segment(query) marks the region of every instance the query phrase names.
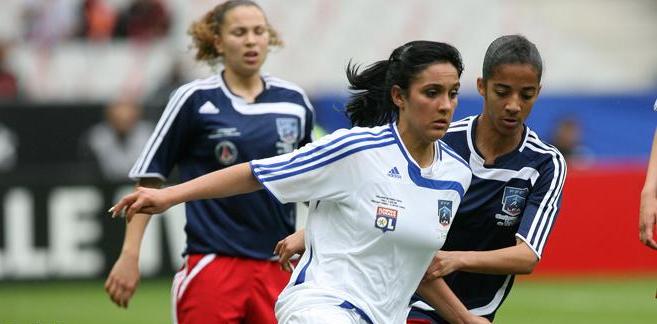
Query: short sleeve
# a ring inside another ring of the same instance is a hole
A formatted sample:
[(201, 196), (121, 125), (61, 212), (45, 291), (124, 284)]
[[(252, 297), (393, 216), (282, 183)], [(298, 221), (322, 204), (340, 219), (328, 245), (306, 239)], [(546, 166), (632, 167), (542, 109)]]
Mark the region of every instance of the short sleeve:
[(195, 92), (187, 85), (178, 89), (171, 97), (154, 130), (129, 174), (130, 178), (135, 179), (150, 177), (154, 177), (165, 180), (175, 165), (179, 160), (193, 131), (192, 123), (194, 110), (192, 109), (193, 101), (192, 94)]
[(367, 160), (366, 154), (370, 149), (394, 143), (394, 139), (389, 130), (376, 134), (370, 129), (352, 130), (339, 130), (288, 154), (261, 160), (255, 160), (251, 162), (252, 171), (255, 176), (273, 196), (283, 203), (316, 200), (339, 200), (347, 198), (353, 192), (363, 176), (363, 167)]
[(545, 163), (536, 182), (527, 199), (520, 226), (516, 235), (528, 244), (533, 250), (539, 259), (540, 258), (546, 243), (547, 239), (551, 232), (555, 223), (560, 209), (562, 197), (562, 191), (565, 181), (567, 171), (565, 161), (562, 155), (557, 152), (553, 152), (551, 161)]

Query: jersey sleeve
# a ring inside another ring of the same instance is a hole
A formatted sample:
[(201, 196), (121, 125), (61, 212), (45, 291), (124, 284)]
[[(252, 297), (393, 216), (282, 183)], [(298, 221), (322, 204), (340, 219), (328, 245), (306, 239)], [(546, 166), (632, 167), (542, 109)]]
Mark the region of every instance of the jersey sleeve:
[(386, 137), (371, 139), (371, 133), (366, 132), (360, 133), (347, 130), (339, 130), (290, 153), (270, 158), (251, 161), (251, 168), (254, 175), (273, 196), (283, 203), (316, 200), (339, 200), (349, 197), (359, 182), (358, 178), (362, 176), (358, 165), (363, 162), (358, 153), (372, 147), (378, 143), (386, 141)]
[(314, 109), (309, 101), (305, 99), (306, 109), (306, 114), (305, 118), (306, 120), (304, 132), (304, 136), (299, 143), (299, 147), (302, 147), (307, 144), (313, 141), (312, 135), (315, 123), (315, 116)]
[(192, 135), (194, 128), (192, 124), (194, 111), (192, 98), (193, 90), (189, 85), (185, 85), (174, 92), (170, 99), (155, 128), (138, 159), (132, 168), (129, 174), (130, 178), (136, 180), (142, 178), (158, 178), (165, 180), (184, 152), (184, 148), (188, 147), (187, 143)]
[(555, 223), (560, 209), (562, 197), (562, 191), (567, 173), (565, 160), (561, 154), (555, 152), (550, 162), (545, 163), (535, 184), (528, 196), (520, 225), (516, 236), (526, 242), (538, 257), (540, 259), (548, 237), (550, 234)]

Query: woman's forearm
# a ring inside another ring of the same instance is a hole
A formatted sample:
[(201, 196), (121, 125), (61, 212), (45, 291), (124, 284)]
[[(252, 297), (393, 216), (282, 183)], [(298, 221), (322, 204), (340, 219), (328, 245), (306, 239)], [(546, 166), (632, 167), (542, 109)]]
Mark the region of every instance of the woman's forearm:
[(254, 176), (248, 163), (242, 163), (224, 169), (212, 172), (202, 176), (180, 184), (166, 188), (167, 194), (170, 200), (174, 205), (184, 202), (195, 200), (204, 199), (219, 198), (257, 191), (262, 188), (262, 184)]

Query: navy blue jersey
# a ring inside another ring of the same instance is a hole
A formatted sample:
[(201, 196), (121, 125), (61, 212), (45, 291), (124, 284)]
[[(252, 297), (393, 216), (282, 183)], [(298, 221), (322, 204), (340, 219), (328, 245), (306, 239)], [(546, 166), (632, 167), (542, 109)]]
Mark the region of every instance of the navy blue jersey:
[[(472, 183), (465, 195), (442, 249), (450, 251), (479, 251), (494, 250), (516, 245), (516, 238), (524, 241), (540, 259), (549, 235), (555, 223), (561, 204), (561, 196), (566, 174), (566, 165), (563, 157), (556, 148), (541, 141), (535, 133), (525, 126), (522, 141), (515, 150), (496, 159), (494, 165), (485, 165), (483, 156), (475, 147), (475, 133), (477, 122), (477, 116), (472, 116), (453, 123), (442, 140), (452, 147), (464, 160), (468, 161), (473, 173)], [(495, 275), (464, 272), (456, 272), (445, 277), (445, 281), (465, 305), (472, 313), (492, 319), (496, 311), (508, 294), (514, 281), (514, 275)]]
[[(174, 166), (178, 167), (182, 182), (232, 165), (287, 153), (311, 141), (311, 132), (314, 118), (312, 107), (303, 91), (297, 85), (269, 76), (263, 75), (264, 89), (251, 104), (229, 90), (220, 74), (206, 79), (197, 80), (182, 86), (173, 93), (150, 139), (140, 157), (130, 172), (130, 177), (135, 179), (148, 177), (167, 178)], [(293, 204), (282, 205), (270, 197), (265, 190), (222, 199), (199, 200), (186, 203), (186, 222), (187, 245), (185, 253), (211, 253), (260, 259), (271, 259), (277, 241), (294, 232), (295, 228), (295, 210)]]

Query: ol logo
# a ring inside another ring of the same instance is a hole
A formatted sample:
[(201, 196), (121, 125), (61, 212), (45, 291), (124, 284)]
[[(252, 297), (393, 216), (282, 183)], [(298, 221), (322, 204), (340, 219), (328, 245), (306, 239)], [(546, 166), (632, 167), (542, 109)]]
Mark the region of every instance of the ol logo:
[(438, 208), (439, 222), (442, 226), (446, 226), (450, 225), (452, 216), (452, 201), (446, 200), (438, 200)]
[(395, 229), (398, 211), (394, 209), (382, 207), (377, 207), (375, 222), (375, 227), (381, 229), (384, 233), (387, 231), (394, 231)]
[(528, 193), (528, 188), (505, 187), (503, 196), (502, 201), (502, 211), (511, 216), (517, 216), (523, 211)]

